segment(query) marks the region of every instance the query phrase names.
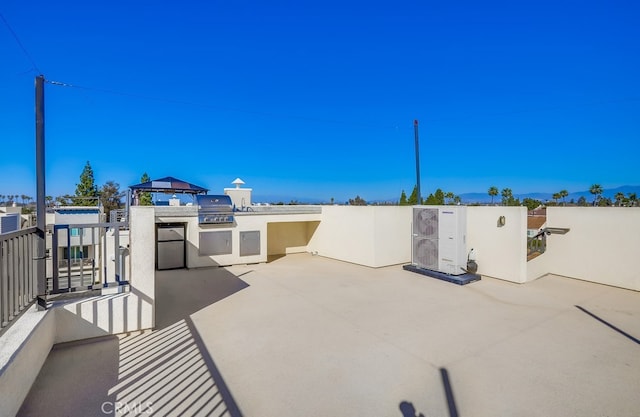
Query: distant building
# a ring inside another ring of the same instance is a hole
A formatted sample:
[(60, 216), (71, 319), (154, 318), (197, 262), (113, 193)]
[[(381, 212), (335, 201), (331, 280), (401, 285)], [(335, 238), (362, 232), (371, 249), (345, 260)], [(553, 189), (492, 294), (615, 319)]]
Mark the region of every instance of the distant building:
[(0, 213), (0, 234), (3, 234), (13, 232), (20, 230), (21, 226), (21, 215), (18, 213)]

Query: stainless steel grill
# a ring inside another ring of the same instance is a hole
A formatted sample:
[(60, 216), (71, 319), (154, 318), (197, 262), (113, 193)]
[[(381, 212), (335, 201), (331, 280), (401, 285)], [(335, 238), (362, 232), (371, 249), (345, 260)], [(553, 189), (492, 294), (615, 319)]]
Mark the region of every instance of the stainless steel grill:
[(233, 207), (231, 199), (228, 195), (199, 195), (195, 198), (197, 199), (198, 213), (198, 224), (230, 224), (234, 222)]

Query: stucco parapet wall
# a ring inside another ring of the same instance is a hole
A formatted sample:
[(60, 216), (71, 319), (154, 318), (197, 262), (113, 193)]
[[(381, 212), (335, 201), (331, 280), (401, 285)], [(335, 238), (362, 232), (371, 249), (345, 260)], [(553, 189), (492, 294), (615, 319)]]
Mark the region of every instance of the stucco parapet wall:
[[(318, 214), (322, 213), (322, 206), (254, 206), (249, 209), (252, 211), (236, 211), (233, 215), (238, 216), (265, 215), (278, 215), (301, 214)], [(198, 209), (194, 206), (156, 206), (154, 208), (156, 217), (196, 217), (198, 214)]]
[(309, 205), (309, 206), (294, 205), (290, 206), (252, 206), (249, 210), (251, 211), (240, 211), (235, 213), (236, 216), (258, 215), (285, 214), (318, 214), (322, 213), (322, 207)]
[(196, 206), (152, 206), (156, 217), (196, 217), (198, 214), (198, 210)]

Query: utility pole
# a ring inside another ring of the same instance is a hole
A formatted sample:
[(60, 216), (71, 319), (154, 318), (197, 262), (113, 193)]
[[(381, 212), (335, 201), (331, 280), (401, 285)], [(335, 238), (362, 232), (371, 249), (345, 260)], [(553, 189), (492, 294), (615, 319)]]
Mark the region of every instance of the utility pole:
[(416, 176), (417, 198), (417, 204), (422, 204), (421, 194), (420, 177), (420, 173), (419, 150), (419, 145), (418, 122), (417, 118), (414, 122), (415, 149), (416, 165)]
[(36, 231), (37, 235), (36, 254), (36, 283), (38, 310), (46, 310), (46, 235), (45, 231), (46, 227), (45, 174), (45, 128), (44, 105), (44, 76), (40, 75), (35, 78), (35, 107), (36, 129), (36, 183), (37, 187), (36, 196)]

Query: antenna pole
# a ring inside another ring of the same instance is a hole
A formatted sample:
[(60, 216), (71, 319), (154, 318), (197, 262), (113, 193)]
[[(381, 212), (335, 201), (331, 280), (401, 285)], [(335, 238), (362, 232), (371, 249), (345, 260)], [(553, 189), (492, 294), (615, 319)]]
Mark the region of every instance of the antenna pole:
[(421, 194), (420, 177), (420, 173), (419, 150), (419, 145), (418, 122), (417, 118), (414, 122), (415, 149), (416, 167), (416, 176), (417, 198), (417, 204), (422, 204)]
[(44, 76), (40, 75), (35, 78), (35, 87), (36, 151), (36, 231), (37, 235), (36, 242), (36, 284), (38, 307), (41, 310), (46, 309), (46, 244), (45, 240), (46, 216), (45, 167), (45, 128), (44, 105)]

